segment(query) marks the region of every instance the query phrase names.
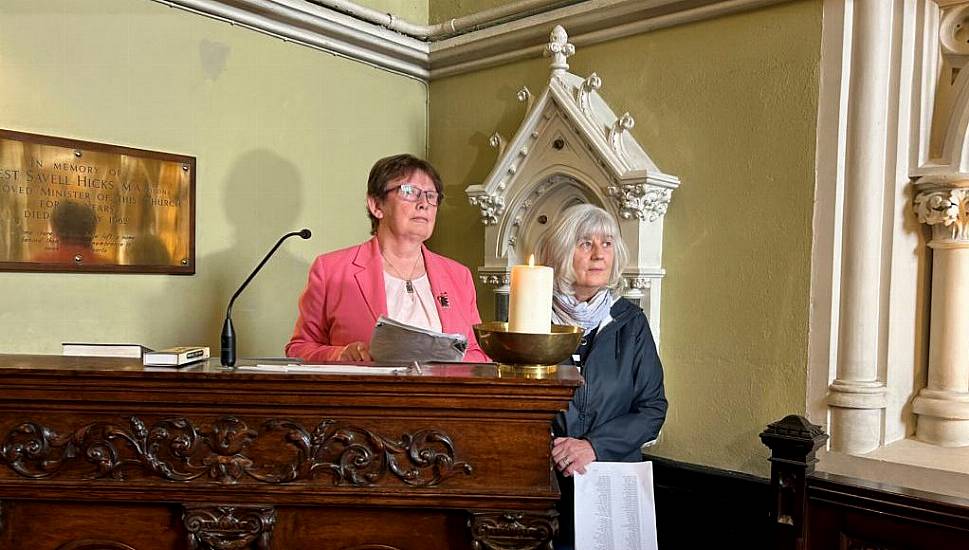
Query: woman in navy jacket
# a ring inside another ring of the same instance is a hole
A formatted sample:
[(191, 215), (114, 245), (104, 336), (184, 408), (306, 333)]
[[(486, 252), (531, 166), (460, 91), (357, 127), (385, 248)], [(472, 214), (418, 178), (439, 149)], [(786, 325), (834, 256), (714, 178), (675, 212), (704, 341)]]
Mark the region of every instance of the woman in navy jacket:
[(628, 256), (615, 220), (606, 210), (585, 204), (569, 208), (546, 233), (538, 249), (539, 263), (554, 267), (553, 323), (581, 326), (585, 334), (572, 362), (580, 367), (586, 383), (577, 390), (566, 412), (559, 414), (553, 425), (554, 440), (552, 454), (563, 495), (560, 504), (560, 529), (555, 548), (571, 548), (574, 538), (573, 529), (572, 474), (585, 474), (585, 467), (593, 461), (642, 461), (641, 445), (656, 439), (665, 419), (667, 407), (661, 365), (647, 319), (641, 308), (618, 295), (622, 285), (622, 275)]

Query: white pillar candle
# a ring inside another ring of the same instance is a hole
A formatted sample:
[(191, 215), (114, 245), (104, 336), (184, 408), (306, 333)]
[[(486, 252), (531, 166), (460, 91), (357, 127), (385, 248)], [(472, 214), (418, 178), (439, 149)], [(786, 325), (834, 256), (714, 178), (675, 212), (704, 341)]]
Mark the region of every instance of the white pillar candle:
[(553, 270), (550, 266), (534, 266), (534, 256), (530, 256), (528, 265), (512, 266), (509, 305), (509, 332), (549, 334), (551, 329), (551, 321)]

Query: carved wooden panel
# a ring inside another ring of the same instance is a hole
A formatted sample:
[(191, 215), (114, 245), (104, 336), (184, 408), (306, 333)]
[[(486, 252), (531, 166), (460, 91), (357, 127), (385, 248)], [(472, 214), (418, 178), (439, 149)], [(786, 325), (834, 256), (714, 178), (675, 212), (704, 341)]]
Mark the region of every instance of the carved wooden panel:
[(182, 507), (163, 503), (109, 502), (110, 498), (100, 498), (96, 501), (76, 502), (66, 497), (55, 500), (36, 500), (30, 497), (30, 492), (25, 487), (22, 492), (27, 500), (4, 498), (4, 524), (0, 534), (0, 550), (166, 550), (184, 549), (184, 531), (180, 522)]
[(524, 512), (475, 512), (471, 514), (470, 525), (474, 550), (528, 550), (551, 549), (551, 541), (558, 529), (557, 512), (551, 511), (546, 513)]
[(124, 543), (108, 540), (82, 539), (64, 544), (58, 547), (57, 550), (137, 550), (132, 547)]
[(188, 533), (188, 546), (190, 550), (239, 550), (253, 548), (260, 550), (268, 550), (276, 517), (275, 510), (270, 506), (190, 505), (186, 505), (183, 521)]
[[(136, 550), (186, 550), (191, 542), (197, 550), (229, 547), (330, 550), (469, 550), (473, 543), (468, 522), (471, 512), (505, 510), (542, 514), (552, 510), (559, 493), (550, 466), (549, 426), (556, 413), (567, 405), (581, 379), (572, 367), (560, 369), (555, 378), (537, 380), (499, 377), (495, 366), (471, 364), (428, 365), (421, 373), (405, 376), (299, 375), (236, 372), (209, 365), (187, 371), (144, 371), (138, 359), (0, 355), (0, 496), (3, 526), (0, 548), (51, 550), (82, 541), (126, 544)], [(525, 515), (514, 522), (479, 523), (479, 549), (492, 548), (510, 531), (513, 548), (528, 548), (549, 540), (552, 529)], [(271, 507), (276, 516), (272, 524), (257, 512), (247, 517), (240, 506)], [(204, 508), (187, 511), (185, 504)]]
[[(437, 429), (424, 429), (392, 438), (361, 427), (324, 418), (312, 431), (294, 421), (286, 419), (268, 419), (258, 431), (234, 416), (224, 416), (208, 424), (181, 417), (162, 419), (149, 425), (137, 416), (127, 417), (127, 425), (104, 422), (87, 423), (63, 435), (43, 424), (28, 419), (7, 432), (0, 447), (0, 461), (22, 477), (33, 479), (77, 476), (85, 479), (104, 478), (123, 480), (131, 469), (168, 480), (184, 482), (204, 477), (222, 484), (236, 484), (243, 478), (273, 484), (312, 479), (328, 474), (336, 486), (373, 486), (389, 474), (410, 487), (432, 487), (457, 474), (471, 475), (474, 470), (470, 463), (456, 460), (454, 445), (449, 434)], [(252, 450), (259, 445), (264, 451), (257, 460)]]
[(896, 546), (891, 546), (875, 542), (841, 532), (840, 537), (840, 550), (902, 550)]

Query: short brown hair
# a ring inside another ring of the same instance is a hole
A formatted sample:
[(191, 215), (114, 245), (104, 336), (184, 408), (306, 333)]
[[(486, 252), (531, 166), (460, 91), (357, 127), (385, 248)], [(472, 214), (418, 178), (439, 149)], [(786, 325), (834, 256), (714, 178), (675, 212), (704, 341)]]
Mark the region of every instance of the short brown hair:
[[(367, 196), (381, 201), (387, 194), (386, 186), (389, 182), (402, 177), (409, 176), (417, 171), (423, 172), (432, 180), (441, 200), (444, 198), (443, 183), (436, 169), (428, 162), (409, 154), (401, 154), (382, 158), (376, 161), (371, 169), (368, 180)], [(380, 220), (374, 216), (368, 208), (367, 213), (371, 223), (371, 235), (375, 234)]]

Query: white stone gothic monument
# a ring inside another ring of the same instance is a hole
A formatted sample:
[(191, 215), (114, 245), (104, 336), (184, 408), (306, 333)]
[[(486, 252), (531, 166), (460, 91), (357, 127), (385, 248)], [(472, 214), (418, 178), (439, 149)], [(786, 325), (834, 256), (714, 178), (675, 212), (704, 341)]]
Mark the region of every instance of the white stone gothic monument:
[(568, 207), (580, 203), (592, 203), (609, 210), (619, 221), (623, 239), (630, 251), (630, 265), (624, 273), (627, 284), (625, 296), (641, 305), (646, 312), (658, 344), (660, 331), (660, 285), (665, 272), (662, 266), (663, 223), (673, 190), (679, 186), (678, 177), (662, 172), (629, 132), (636, 122), (628, 112), (617, 117), (598, 93), (604, 82), (594, 73), (584, 78), (568, 72), (567, 58), (576, 52), (564, 29), (556, 25), (544, 52), (552, 58), (550, 82), (536, 100), (526, 87), (518, 91), (518, 99), (527, 104), (527, 116), (510, 142), (495, 132), (490, 143), (498, 149), (498, 159), (485, 182), (466, 188), (470, 203), (480, 208), (482, 223), (486, 226), (484, 265), (478, 270), (482, 281), (495, 287), (497, 318), (506, 319), (510, 267), (517, 264), (526, 263), (537, 241), (552, 220)]

